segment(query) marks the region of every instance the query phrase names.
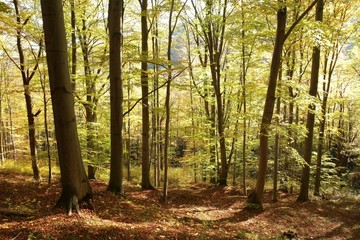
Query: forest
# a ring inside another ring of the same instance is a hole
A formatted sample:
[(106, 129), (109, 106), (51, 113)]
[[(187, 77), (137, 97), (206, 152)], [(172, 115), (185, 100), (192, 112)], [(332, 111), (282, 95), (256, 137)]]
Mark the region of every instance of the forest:
[(357, 119), (360, 109), (359, 25), (360, 0), (112, 0), (1, 0), (0, 8), (0, 239), (309, 239), (360, 239), (360, 136), (360, 123)]

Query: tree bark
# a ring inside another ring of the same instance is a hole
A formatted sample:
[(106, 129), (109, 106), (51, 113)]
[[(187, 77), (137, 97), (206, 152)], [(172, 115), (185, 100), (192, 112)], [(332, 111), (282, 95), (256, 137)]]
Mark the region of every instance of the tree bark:
[(122, 73), (122, 34), (123, 14), (124, 4), (123, 0), (111, 0), (109, 3), (109, 17), (110, 57), (110, 94), (111, 116), (111, 152), (110, 175), (108, 190), (112, 192), (123, 194), (123, 187), (122, 183), (123, 179), (123, 141), (122, 137), (123, 115), (123, 109), (122, 102), (123, 104)]
[[(248, 203), (257, 205), (262, 208), (262, 204), (265, 181), (267, 167), (268, 155), (268, 151), (269, 129), (272, 119), (275, 102), (275, 94), (282, 53), (285, 37), (285, 31), (287, 14), (287, 10), (285, 6), (278, 8), (277, 17), (277, 27), (275, 43), (274, 48), (271, 65), (268, 87), (260, 130), (260, 155), (258, 171), (257, 176), (257, 180), (255, 190), (250, 196), (248, 200)], [(278, 2), (284, 2), (279, 0)]]
[[(303, 167), (301, 182), (300, 192), (297, 201), (308, 201), (309, 199), (308, 192), (309, 194), (310, 169), (313, 145), (313, 140), (315, 117), (314, 113), (315, 109), (315, 104), (310, 104), (308, 108), (306, 128), (307, 128), (307, 135), (305, 139), (304, 150), (304, 159), (306, 163)], [(320, 61), (320, 46), (313, 46), (312, 62), (311, 77), (310, 84), (309, 95), (315, 97), (317, 96), (318, 81), (319, 77)], [(319, 0), (316, 7), (316, 13), (315, 20), (321, 22), (322, 22), (323, 18), (323, 10), (324, 4), (323, 0)]]
[(74, 100), (70, 78), (68, 60), (62, 0), (41, 0), (41, 6), (47, 58), (48, 72), (49, 76), (55, 127), (55, 131), (58, 148), (58, 153), (61, 175), (61, 180), (62, 190), (61, 195), (56, 205), (58, 207), (65, 207), (71, 215), (73, 208), (79, 213), (79, 202), (82, 201), (89, 203), (91, 208), (92, 190), (90, 184), (87, 178), (82, 159), (79, 142), (74, 107)]
[(141, 79), (142, 101), (142, 180), (141, 185), (143, 190), (147, 189), (151, 190), (155, 188), (151, 185), (150, 176), (149, 142), (150, 121), (149, 116), (149, 105), (148, 96), (149, 92), (148, 69), (148, 34), (149, 32), (147, 22), (147, 12), (148, 0), (143, 0), (139, 3), (141, 3), (141, 49)]

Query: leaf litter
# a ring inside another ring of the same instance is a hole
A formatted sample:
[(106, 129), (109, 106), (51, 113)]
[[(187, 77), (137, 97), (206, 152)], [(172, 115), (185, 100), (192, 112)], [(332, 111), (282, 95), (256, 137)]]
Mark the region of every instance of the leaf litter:
[[(139, 187), (125, 186), (126, 199), (106, 191), (107, 186), (106, 182), (99, 180), (91, 182), (94, 194), (94, 200), (95, 212), (83, 208), (81, 217), (75, 214), (68, 216), (62, 209), (53, 209), (60, 192), (60, 183), (54, 179), (52, 187), (48, 187), (45, 181), (38, 184), (31, 181), (31, 176), (18, 173), (12, 173), (0, 172), (0, 239), (110, 239), (232, 239), (284, 239), (284, 233), (293, 235), (300, 239), (360, 239), (360, 201), (352, 199), (342, 199), (334, 201), (324, 200), (315, 200), (303, 203), (296, 202), (296, 195), (282, 194), (279, 202), (271, 203), (271, 192), (266, 192), (264, 201), (265, 211), (245, 209), (247, 196), (241, 196), (239, 190), (235, 187), (213, 187), (195, 183), (192, 187), (170, 188), (169, 193), (169, 202), (165, 204), (160, 203), (161, 191), (142, 191)], [(26, 211), (26, 215), (20, 215)]]

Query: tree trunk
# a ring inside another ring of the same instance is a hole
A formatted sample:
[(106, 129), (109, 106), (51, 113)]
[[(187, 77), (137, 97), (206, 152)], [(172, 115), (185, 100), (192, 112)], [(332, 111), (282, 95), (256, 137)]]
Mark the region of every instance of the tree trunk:
[[(129, 111), (127, 118), (127, 130), (126, 128), (127, 137), (126, 142), (127, 156), (127, 181), (130, 182), (131, 180), (131, 122), (130, 113)], [(127, 106), (128, 110), (129, 110), (131, 106), (130, 105), (131, 91), (130, 78), (128, 78), (127, 87), (127, 98), (128, 96)]]
[(45, 39), (48, 70), (52, 101), (55, 126), (55, 132), (57, 141), (59, 161), (61, 174), (61, 180), (62, 190), (61, 195), (56, 205), (58, 207), (64, 207), (71, 213), (74, 208), (79, 213), (79, 202), (84, 201), (91, 204), (92, 194), (92, 190), (85, 171), (81, 155), (80, 146), (78, 137), (72, 90), (69, 71), (67, 49), (62, 0), (41, 0), (41, 6)]
[[(275, 43), (274, 48), (271, 65), (268, 87), (260, 130), (260, 157), (258, 170), (257, 179), (255, 190), (248, 199), (248, 203), (257, 205), (262, 207), (262, 203), (268, 159), (268, 150), (269, 130), (273, 114), (274, 107), (275, 103), (275, 93), (280, 65), (281, 61), (282, 51), (284, 43), (287, 12), (286, 7), (280, 7), (277, 13), (277, 27)], [(278, 2), (282, 2), (281, 0)]]
[(122, 77), (122, 34), (123, 14), (124, 4), (123, 0), (114, 0), (109, 2), (109, 11), (108, 15), (109, 23), (110, 53), (110, 94), (111, 116), (111, 152), (110, 175), (108, 190), (112, 192), (123, 194), (123, 187), (122, 183), (123, 179), (123, 144), (122, 140), (123, 108), (122, 104), (123, 100)]
[(5, 160), (4, 155), (4, 140), (3, 142), (4, 129), (2, 109), (3, 94), (2, 90), (3, 74), (3, 70), (1, 67), (0, 72), (1, 70), (0, 77), (0, 164), (4, 163)]
[[(308, 192), (309, 194), (310, 169), (311, 160), (313, 147), (313, 138), (315, 118), (315, 113), (314, 115), (315, 108), (315, 104), (310, 104), (308, 108), (307, 119), (306, 127), (308, 131), (305, 141), (304, 150), (304, 159), (307, 163), (303, 167), (301, 182), (300, 192), (297, 201), (308, 201), (309, 199)], [(309, 95), (315, 97), (317, 96), (318, 81), (319, 77), (320, 61), (320, 46), (316, 46), (313, 48), (312, 61), (311, 77)], [(315, 20), (321, 22), (322, 22), (323, 18), (323, 7), (324, 3), (323, 0), (319, 0), (317, 4)]]
[[(272, 200), (273, 202), (277, 202), (278, 200), (277, 196), (278, 186), (278, 175), (279, 155), (280, 151), (279, 146), (280, 136), (278, 132), (277, 131), (275, 135), (274, 152), (274, 166), (273, 185), (273, 196)], [(281, 105), (280, 96), (278, 96), (278, 97), (276, 100), (276, 123), (277, 127), (279, 127), (280, 121), (280, 111)], [(282, 72), (280, 68), (279, 79), (279, 86), (280, 84), (281, 76)]]
[(50, 146), (50, 142), (48, 126), (48, 108), (47, 103), (48, 101), (46, 91), (46, 84), (44, 76), (43, 78), (43, 73), (40, 71), (39, 70), (40, 76), (40, 81), (42, 89), (43, 97), (43, 101), (44, 107), (43, 105), (44, 115), (44, 125), (45, 131), (46, 145), (48, 164), (48, 183), (49, 187), (51, 185), (52, 173), (51, 153)]
[(148, 16), (147, 12), (148, 0), (143, 0), (139, 3), (141, 3), (141, 33), (142, 37), (141, 44), (141, 79), (142, 101), (142, 180), (141, 185), (143, 190), (147, 189), (151, 190), (155, 188), (151, 185), (150, 176), (150, 170), (149, 147), (149, 132), (150, 128), (149, 109), (149, 105), (148, 96), (149, 92), (148, 70), (147, 63), (148, 65), (148, 33), (147, 16)]
[(77, 55), (76, 32), (76, 24), (75, 5), (75, 0), (71, 0), (70, 2), (71, 8), (71, 78), (72, 90), (74, 94), (76, 90), (76, 79), (75, 81), (77, 66)]
[[(160, 115), (159, 111), (154, 110), (156, 111), (152, 111), (152, 150), (151, 154), (154, 162), (154, 177), (155, 187), (160, 187), (161, 178), (161, 174), (160, 167), (162, 158), (160, 150), (161, 139), (160, 138)], [(154, 59), (159, 59), (160, 54), (159, 41), (158, 20), (159, 16), (157, 14), (153, 20), (152, 29), (153, 33), (152, 42), (152, 50)], [(153, 109), (159, 109), (160, 100), (159, 97), (159, 65), (155, 63), (153, 71), (154, 76), (153, 81), (154, 94), (153, 95)], [(154, 5), (159, 3), (155, 3), (152, 7), (154, 9), (158, 6)]]
[(16, 32), (17, 34), (16, 39), (17, 37), (17, 47), (19, 55), (20, 66), (21, 74), (23, 82), (24, 91), (26, 106), (28, 122), (28, 133), (30, 149), (31, 163), (32, 161), (33, 176), (36, 181), (40, 181), (40, 173), (38, 165), (37, 156), (35, 129), (35, 117), (38, 115), (33, 113), (33, 106), (30, 88), (30, 82), (33, 77), (36, 70), (38, 66), (38, 62), (42, 50), (40, 45), (39, 54), (35, 60), (36, 62), (34, 68), (30, 74), (29, 69), (25, 69), (25, 56), (23, 50), (21, 39), (22, 37), (21, 32), (21, 28), (26, 24), (26, 20), (23, 24), (21, 21), (20, 13), (18, 7), (18, 0), (13, 0), (14, 5), (16, 14), (16, 21), (18, 25)]

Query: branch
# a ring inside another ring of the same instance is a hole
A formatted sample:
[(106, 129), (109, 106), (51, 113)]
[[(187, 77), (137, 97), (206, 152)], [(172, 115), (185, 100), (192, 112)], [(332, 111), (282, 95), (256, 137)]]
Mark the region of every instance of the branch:
[(360, 71), (358, 70), (354, 67), (352, 67), (355, 72), (360, 76)]
[(11, 61), (12, 62), (13, 62), (16, 67), (21, 71), (22, 69), (20, 67), (15, 61), (8, 53), (6, 49), (5, 49), (3, 45), (2, 47), (5, 53)]
[(287, 41), (286, 40), (297, 25), (308, 13), (313, 7), (317, 4), (318, 0), (314, 0), (310, 6), (308, 7), (290, 27), (286, 33), (283, 39), (283, 42)]
[(147, 93), (149, 94), (147, 94), (136, 101), (129, 110), (124, 113), (123, 112), (123, 117), (130, 113), (140, 101), (141, 101), (145, 98), (159, 89), (163, 87), (176, 78), (188, 68), (186, 67), (184, 68), (176, 75), (171, 79), (164, 82), (163, 84), (149, 92)]
[(34, 114), (32, 115), (35, 117), (36, 117), (40, 114), (42, 110), (40, 109)]

